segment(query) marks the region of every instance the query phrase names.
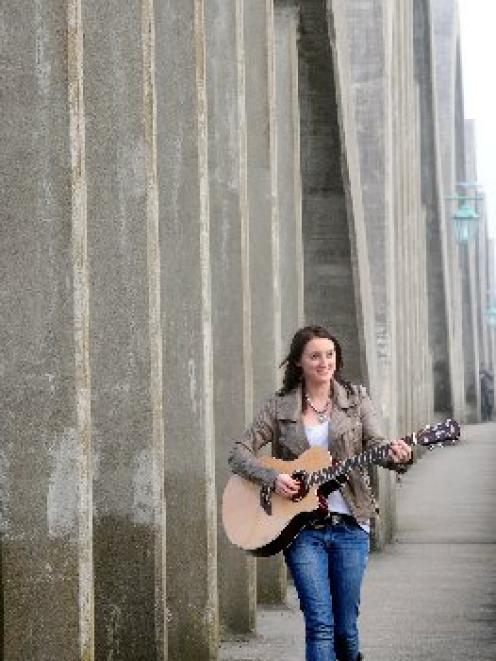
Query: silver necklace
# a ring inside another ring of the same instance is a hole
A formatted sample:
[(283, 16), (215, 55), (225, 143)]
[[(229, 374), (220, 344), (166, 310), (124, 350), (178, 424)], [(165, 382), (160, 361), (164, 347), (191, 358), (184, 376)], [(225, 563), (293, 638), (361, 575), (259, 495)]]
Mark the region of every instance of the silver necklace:
[(305, 393), (305, 399), (310, 407), (314, 411), (317, 416), (318, 422), (322, 424), (329, 418), (326, 414), (330, 401), (328, 398), (324, 408), (321, 410), (319, 410), (315, 407), (307, 393)]

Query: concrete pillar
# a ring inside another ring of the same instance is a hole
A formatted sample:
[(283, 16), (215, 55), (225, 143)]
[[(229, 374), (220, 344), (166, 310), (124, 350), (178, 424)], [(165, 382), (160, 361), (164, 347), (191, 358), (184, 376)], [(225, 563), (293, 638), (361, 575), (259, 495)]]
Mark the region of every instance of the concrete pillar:
[(0, 242), (2, 277), (0, 344), (1, 393), (0, 402), (0, 518), (2, 581), (3, 659), (94, 659), (92, 535), (92, 477), (89, 348), (87, 221), (83, 80), (83, 31), (80, 2), (72, 0), (67, 3), (36, 2), (28, 7), (12, 5), (2, 10), (3, 65), (2, 84), (3, 93), (0, 162), (3, 194)]
[(279, 223), (280, 279), (283, 284), (281, 288), (281, 345), (284, 349), (288, 348), (293, 334), (303, 323), (304, 312), (303, 293), (303, 270), (302, 211), (300, 160), (300, 126), (298, 84), (298, 50), (297, 46), (299, 15), (297, 4), (294, 0), (278, 0), (275, 4), (275, 60), (277, 151), (277, 188)]
[(464, 343), (463, 360), (465, 375), (465, 390), (466, 418), (468, 422), (475, 422), (480, 421), (480, 391), (479, 368), (480, 361), (478, 340), (476, 308), (476, 285), (475, 280), (476, 276), (475, 261), (475, 243), (472, 241), (460, 247), (460, 262), (462, 282), (462, 316), (463, 324), (462, 328)]
[[(477, 212), (479, 216), (477, 234), (474, 238), (469, 257), (472, 308), (471, 312), (473, 329), (474, 355), (473, 373), (472, 380), (474, 390), (473, 415), (474, 421), (481, 421), (481, 406), (480, 367), (487, 364), (487, 332), (486, 311), (488, 306), (487, 295), (487, 276), (485, 276), (487, 252), (487, 219), (484, 199), (472, 199), (471, 205)], [(465, 166), (466, 182), (477, 183), (477, 177), (475, 126), (474, 120), (465, 120), (464, 124), (465, 138)], [(476, 185), (471, 187), (465, 187), (464, 194), (474, 197), (483, 197)]]
[(167, 571), (168, 661), (216, 658), (218, 642), (217, 553), (217, 522), (215, 480), (211, 312), (210, 234), (207, 101), (206, 94), (204, 1), (200, 0), (184, 0), (171, 10), (167, 3), (157, 3), (155, 7), (157, 114), (157, 142), (162, 315), (164, 348), (163, 363), (165, 458), (165, 491), (167, 503)]
[(342, 343), (346, 375), (353, 381), (363, 382), (363, 354), (360, 349), (361, 329), (357, 328), (358, 318), (356, 306), (352, 248), (348, 226), (347, 203), (343, 180), (341, 135), (338, 120), (338, 100), (336, 96), (335, 79), (325, 8), (322, 2), (312, 2), (301, 4), (300, 66), (299, 75), (301, 126), (301, 164), (303, 195), (304, 276), (305, 290), (305, 318), (308, 323), (318, 323), (330, 329)]
[(152, 2), (123, 5), (114, 0), (103, 4), (90, 0), (84, 4), (85, 52), (86, 155), (88, 199), (88, 245), (91, 284), (90, 331), (94, 465), (94, 485), (95, 645), (97, 658), (166, 660), (165, 587), (165, 544), (164, 461), (162, 405), (162, 351), (160, 313), (160, 273), (155, 140), (154, 21)]
[[(381, 408), (386, 432), (392, 435), (395, 429), (396, 417), (396, 391), (393, 380), (395, 359), (394, 336), (392, 329), (394, 285), (393, 258), (391, 163), (388, 98), (387, 94), (390, 81), (390, 68), (386, 38), (388, 17), (384, 3), (377, 0), (363, 0), (359, 2), (345, 3), (347, 24), (350, 85), (354, 103), (354, 112), (360, 159), (360, 168), (368, 258), (371, 266), (372, 291), (374, 303), (379, 390), (378, 404)], [(371, 37), (364, 40), (365, 28)]]
[[(220, 498), (230, 473), (227, 461), (233, 438), (239, 437), (252, 416), (252, 383), (248, 233), (247, 160), (245, 91), (244, 0), (227, 3), (215, 0), (206, 5), (207, 38), (206, 42), (208, 101), (210, 215), (216, 220), (211, 225), (210, 246), (212, 277), (212, 300), (215, 434), (216, 438), (216, 476), (220, 516)], [(225, 535), (219, 518), (218, 539), (218, 574), (221, 623), (230, 631), (247, 632), (254, 630), (256, 610), (256, 567), (255, 560), (230, 544)]]
[(415, 418), (415, 395), (417, 375), (412, 367), (418, 365), (418, 358), (415, 354), (416, 345), (415, 328), (417, 319), (416, 298), (418, 294), (416, 278), (412, 278), (413, 273), (417, 274), (416, 229), (419, 219), (416, 214), (415, 202), (418, 191), (418, 173), (415, 169), (415, 151), (416, 119), (413, 107), (416, 103), (412, 93), (412, 19), (410, 2), (395, 6), (393, 17), (393, 55), (394, 59), (393, 104), (393, 167), (395, 202), (396, 274), (396, 329), (398, 412), (398, 434), (402, 435), (413, 432)]
[(450, 359), (449, 314), (447, 294), (450, 287), (447, 236), (441, 174), (439, 130), (436, 97), (433, 40), (433, 29), (429, 0), (414, 3), (416, 75), (419, 87), (421, 158), (421, 188), (422, 202), (426, 217), (426, 256), (428, 308), (428, 332), (431, 358), (434, 362), (432, 372), (434, 394), (433, 407), (439, 417), (448, 416), (452, 409), (452, 385)]
[(279, 270), (279, 245), (277, 188), (275, 109), (275, 84), (274, 21), (273, 0), (266, 0), (256, 3), (244, 2), (244, 23), (246, 82), (247, 152), (247, 172), (249, 216), (249, 240), (253, 377), (254, 409), (258, 408), (266, 397), (270, 396), (278, 386), (278, 367), (284, 350), (281, 346), (280, 334), (281, 316)]
[[(360, 164), (360, 178), (362, 189), (365, 236), (367, 245), (367, 257), (370, 265), (371, 285), (375, 323), (375, 345), (378, 369), (376, 405), (382, 413), (385, 435), (392, 438), (396, 433), (396, 343), (394, 318), (395, 308), (394, 248), (393, 237), (391, 154), (391, 111), (388, 96), (391, 72), (388, 42), (389, 15), (383, 3), (376, 0), (362, 0), (361, 2), (345, 3), (347, 35), (347, 53), (349, 62), (350, 92), (352, 98)], [(382, 547), (392, 536), (395, 517), (394, 482), (388, 472), (372, 469), (372, 481), (382, 516), (373, 534), (375, 547)], [(365, 28), (371, 37), (363, 40)]]
[(462, 337), (461, 286), (458, 252), (451, 219), (455, 209), (452, 202), (444, 199), (454, 194), (456, 178), (455, 161), (455, 150), (456, 78), (457, 64), (456, 60), (458, 27), (456, 21), (455, 5), (452, 0), (431, 0), (431, 14), (432, 18), (435, 74), (436, 105), (438, 113), (438, 125), (440, 153), (440, 166), (442, 177), (442, 192), (445, 214), (444, 222), (446, 227), (448, 255), (449, 286), (447, 290), (450, 363), (450, 369), (452, 389), (452, 415), (462, 422), (465, 414), (465, 393), (463, 365), (459, 358), (462, 353), (463, 344)]
[[(277, 207), (272, 211), (275, 231), (270, 240), (273, 250), (272, 266), (279, 271), (272, 274), (276, 288), (274, 302), (277, 308), (274, 331), (276, 336), (276, 366), (288, 350), (290, 341), (296, 329), (303, 324), (303, 258), (301, 220), (301, 182), (299, 166), (298, 58), (297, 45), (298, 15), (296, 4), (290, 0), (277, 2), (274, 9), (269, 9), (269, 86), (272, 137), (272, 194), (277, 196)], [(277, 603), (285, 599), (287, 575), (285, 566), (281, 557), (258, 559), (258, 600), (263, 603)], [(253, 325), (255, 333), (263, 341), (260, 331)], [(258, 253), (259, 247), (253, 247)], [(254, 351), (254, 360), (258, 354)]]
[(490, 362), (489, 337), (487, 310), (491, 306), (490, 295), (488, 287), (488, 261), (489, 255), (487, 218), (487, 214), (485, 200), (481, 200), (478, 204), (477, 212), (481, 215), (481, 219), (476, 246), (476, 267), (477, 271), (476, 276), (478, 284), (477, 293), (477, 307), (480, 357), (480, 363), (487, 366)]
[[(327, 2), (325, 8), (318, 1), (302, 6), (302, 28), (301, 50), (304, 55), (300, 76), (301, 88), (307, 93), (302, 98), (302, 150), (304, 198), (305, 274), (314, 279), (308, 286), (305, 280), (306, 307), (316, 304), (334, 319), (331, 324), (344, 344), (345, 374), (353, 381), (367, 384), (377, 407), (381, 409), (381, 393), (378, 375), (374, 304), (367, 244), (367, 224), (363, 194), (361, 165), (366, 154), (357, 125), (355, 84), (368, 76), (362, 68), (354, 79), (353, 59), (350, 46), (354, 24), (347, 16), (348, 6), (340, 2)], [(374, 534), (374, 543), (379, 543), (385, 529), (392, 524), (389, 499), (390, 489), (390, 474), (372, 471), (372, 481), (382, 507), (383, 518)], [(328, 202), (338, 197), (338, 192), (343, 195), (339, 211)], [(316, 209), (322, 213), (317, 216), (320, 225), (315, 224)], [(311, 200), (316, 203), (315, 208), (305, 206)], [(320, 250), (312, 254), (312, 244)], [(325, 20), (327, 35), (321, 28)], [(310, 137), (305, 150), (305, 140)]]
[[(244, 24), (246, 80), (247, 154), (247, 173), (249, 217), (249, 259), (251, 302), (251, 338), (253, 362), (253, 392), (254, 410), (258, 409), (264, 399), (274, 393), (279, 384), (278, 368), (283, 352), (280, 333), (281, 321), (277, 187), (275, 91), (274, 8), (272, 0), (256, 3), (244, 2)], [(284, 600), (286, 592), (286, 569), (282, 557), (257, 559), (257, 597), (260, 602), (279, 603)]]

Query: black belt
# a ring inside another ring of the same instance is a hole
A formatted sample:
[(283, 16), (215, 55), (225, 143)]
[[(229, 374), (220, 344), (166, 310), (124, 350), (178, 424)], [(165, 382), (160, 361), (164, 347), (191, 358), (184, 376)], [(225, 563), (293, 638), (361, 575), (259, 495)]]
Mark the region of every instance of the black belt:
[(352, 525), (357, 525), (357, 521), (353, 516), (346, 514), (333, 512), (329, 512), (328, 514), (318, 515), (307, 524), (307, 527), (313, 529), (322, 529), (329, 526), (337, 526), (345, 524)]

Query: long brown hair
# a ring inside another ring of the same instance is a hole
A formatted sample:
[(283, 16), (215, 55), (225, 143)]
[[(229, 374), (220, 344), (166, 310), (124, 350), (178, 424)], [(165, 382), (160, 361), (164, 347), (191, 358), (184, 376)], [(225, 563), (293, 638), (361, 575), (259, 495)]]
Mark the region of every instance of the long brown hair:
[(287, 394), (298, 386), (303, 380), (302, 373), (302, 368), (298, 365), (306, 345), (312, 338), (323, 338), (331, 340), (334, 344), (336, 355), (336, 370), (333, 378), (348, 388), (349, 384), (341, 378), (341, 370), (343, 367), (342, 350), (339, 342), (326, 328), (316, 325), (311, 325), (299, 329), (294, 335), (291, 342), (289, 352), (279, 367), (284, 367), (283, 384), (279, 392), (280, 395)]

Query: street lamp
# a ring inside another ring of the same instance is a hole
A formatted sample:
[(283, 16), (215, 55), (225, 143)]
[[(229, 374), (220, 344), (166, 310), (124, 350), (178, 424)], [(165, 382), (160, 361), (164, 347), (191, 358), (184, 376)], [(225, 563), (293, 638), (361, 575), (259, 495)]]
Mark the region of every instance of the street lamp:
[(473, 238), (474, 238), (478, 228), (478, 223), (480, 216), (476, 213), (467, 200), (465, 200), (457, 210), (452, 218), (455, 225), (455, 233), (459, 243), (468, 243)]
[(496, 307), (491, 307), (486, 310), (486, 312), (487, 322), (490, 327), (495, 328), (496, 328)]
[(455, 228), (455, 233), (457, 241), (462, 244), (466, 244), (474, 238), (477, 232), (480, 217), (476, 210), (471, 206), (470, 201), (478, 201), (483, 199), (483, 195), (478, 193), (479, 184), (473, 182), (460, 182), (455, 185), (461, 188), (475, 188), (475, 195), (458, 195), (446, 197), (449, 200), (456, 200), (460, 205), (452, 217)]

